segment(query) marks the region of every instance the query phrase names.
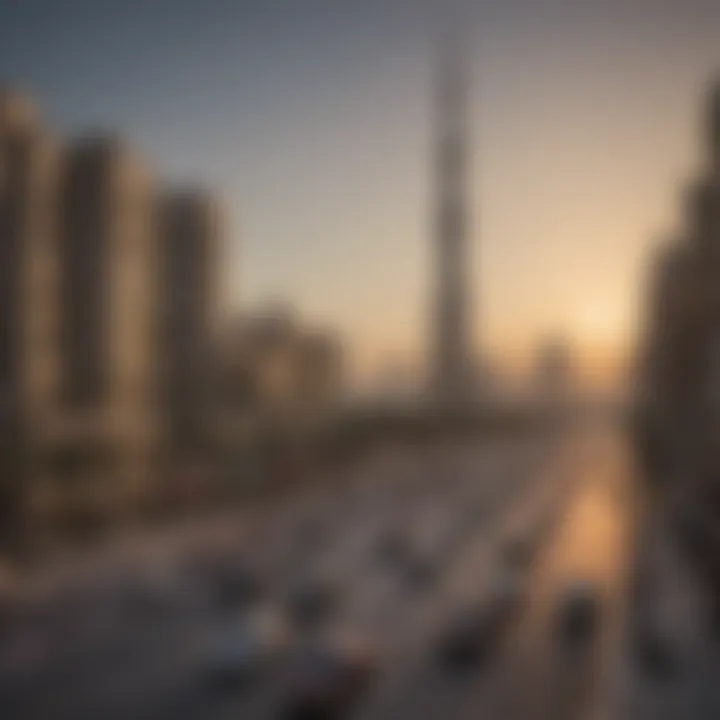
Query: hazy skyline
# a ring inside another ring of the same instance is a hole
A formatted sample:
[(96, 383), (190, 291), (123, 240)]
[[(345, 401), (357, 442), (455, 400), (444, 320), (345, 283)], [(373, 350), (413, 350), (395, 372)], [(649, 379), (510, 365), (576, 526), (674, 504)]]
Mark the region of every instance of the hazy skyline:
[[(231, 302), (243, 306), (277, 295), (291, 299), (305, 315), (339, 327), (363, 372), (393, 358), (409, 363), (425, 353), (430, 280), (433, 113), (432, 7), (408, 0), (365, 2), (307, 0), (106, 2), (25, 0), (4, 3), (0, 15), (0, 77), (33, 95), (51, 127), (68, 136), (97, 125), (115, 128), (137, 145), (164, 178), (180, 183), (198, 179), (216, 189), (228, 208), (231, 236), (226, 278)], [(690, 179), (698, 158), (703, 92), (719, 66), (720, 9), (709, 1), (632, 3), (513, 0), (501, 3), (474, 3), (464, 10), (473, 69), (473, 195), (479, 335), (484, 349), (494, 356), (523, 356), (547, 333), (568, 335), (589, 366), (613, 362), (626, 351), (634, 321), (634, 304), (650, 247), (675, 228), (683, 183)]]

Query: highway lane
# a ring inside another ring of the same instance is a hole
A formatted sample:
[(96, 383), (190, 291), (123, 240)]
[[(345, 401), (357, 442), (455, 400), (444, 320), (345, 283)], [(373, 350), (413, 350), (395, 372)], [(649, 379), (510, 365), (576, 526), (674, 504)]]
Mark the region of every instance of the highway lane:
[[(402, 512), (406, 530), (418, 542), (426, 529), (435, 523), (422, 522), (434, 517), (439, 522), (445, 508), (437, 499), (446, 498), (450, 488), (464, 485), (483, 506), (485, 516), (476, 519), (476, 525), (463, 544), (462, 562), (452, 553), (442, 558), (445, 565), (438, 588), (414, 593), (397, 575), (377, 566), (368, 547), (353, 540), (355, 534), (362, 536), (368, 521), (397, 521), (384, 498), (380, 508), (371, 503), (367, 509), (371, 517), (360, 519), (360, 524), (348, 529), (344, 541), (334, 545), (329, 554), (338, 570), (344, 570), (338, 577), (349, 598), (335, 624), (363, 634), (376, 644), (381, 656), (381, 679), (360, 711), (361, 717), (383, 717), (397, 700), (404, 704), (413, 691), (406, 681), (419, 661), (423, 663), (432, 652), (431, 643), (439, 622), (454, 610), (454, 605), (441, 592), (449, 577), (466, 585), (484, 581), (477, 564), (478, 554), (489, 555), (489, 532), (504, 515), (504, 510), (513, 508), (522, 492), (533, 488), (539, 459), (537, 450), (530, 448), (526, 454), (515, 448), (500, 447), (478, 451), (471, 448), (464, 459), (459, 449), (452, 450), (451, 470), (445, 462), (427, 469), (426, 457), (412, 458), (406, 466), (392, 468), (403, 478), (407, 478), (411, 513)], [(199, 696), (193, 701), (198, 713), (192, 716), (183, 704), (184, 717), (227, 717), (268, 718), (277, 716), (283, 700), (275, 678), (270, 678), (258, 692), (238, 698), (222, 698), (210, 710)], [(418, 483), (426, 483), (430, 494), (424, 498), (418, 495)], [(438, 497), (438, 482), (444, 483)], [(438, 479), (437, 472), (446, 473)]]
[[(494, 711), (504, 704), (522, 670), (530, 688), (542, 685), (530, 660), (554, 656), (551, 641), (529, 627), (549, 627), (548, 611), (540, 609), (562, 583), (571, 566), (563, 559), (570, 549), (594, 544), (610, 549), (608, 567), (598, 574), (612, 587), (621, 570), (622, 532), (597, 520), (602, 543), (587, 530), (590, 507), (604, 502), (591, 492), (592, 503), (572, 488), (603, 487), (609, 476), (620, 476), (618, 467), (590, 462), (606, 480), (585, 478), (586, 457), (575, 440), (568, 449), (531, 442), (493, 443), (401, 451), (372, 459), (333, 486), (309, 493), (293, 506), (280, 506), (254, 528), (249, 545), (233, 548), (240, 557), (252, 552), (261, 555), (273, 602), (278, 603), (289, 589), (290, 568), (301, 574), (322, 568), (333, 575), (345, 598), (336, 623), (367, 635), (380, 648), (381, 676), (357, 711), (357, 718), (463, 718)], [(209, 637), (225, 628), (226, 619), (214, 612), (203, 596), (198, 599), (183, 590), (167, 610), (151, 617), (123, 621), (90, 636), (96, 641), (82, 652), (68, 643), (51, 659), (27, 670), (24, 677), (12, 682), (2, 676), (5, 718), (178, 718), (267, 718), (276, 716), (280, 699), (277, 674), (268, 677), (248, 693), (218, 697), (202, 685), (202, 657)], [(497, 564), (498, 540), (515, 524), (531, 523), (534, 515), (549, 515), (572, 499), (573, 510), (562, 527), (576, 528), (558, 532), (560, 540), (551, 542), (548, 558), (533, 575), (533, 601), (528, 617), (541, 619), (523, 621), (516, 640), (488, 670), (461, 684), (441, 672), (432, 658), (435, 638), (461, 603), (489, 583)], [(414, 544), (441, 548), (443, 570), (436, 588), (415, 592), (373, 558), (372, 545), (379, 534), (394, 526), (411, 537)], [(309, 519), (321, 528), (326, 539), (306, 554), (296, 552), (298, 526)]]
[(395, 652), (387, 664), (389, 672), (359, 715), (363, 718), (379, 720), (400, 717), (435, 718), (453, 717), (467, 705), (470, 698), (477, 695), (474, 682), (461, 681), (448, 675), (438, 663), (436, 653), (437, 642), (452, 617), (469, 603), (486, 596), (491, 592), (493, 582), (503, 570), (500, 554), (503, 539), (509, 536), (511, 529), (531, 527), (552, 511), (564, 491), (565, 477), (554, 467), (547, 479), (538, 477), (538, 468), (517, 476), (521, 486), (508, 493), (506, 506), (494, 508), (482, 524), (475, 528), (470, 539), (449, 570), (446, 584), (418, 610), (421, 614), (417, 621), (408, 626), (406, 636), (396, 645)]
[[(621, 438), (612, 432), (593, 437), (578, 453), (575, 469), (579, 482), (550, 547), (534, 575), (529, 611), (504, 661), (506, 677), (499, 685), (499, 702), (493, 716), (521, 720), (566, 720), (616, 716), (615, 700), (618, 664), (624, 645), (625, 612), (630, 570), (634, 509), (629, 502), (632, 470), (626, 447)], [(558, 624), (564, 591), (578, 578), (590, 583), (596, 590), (600, 605), (599, 624), (589, 642), (575, 646), (561, 641)]]

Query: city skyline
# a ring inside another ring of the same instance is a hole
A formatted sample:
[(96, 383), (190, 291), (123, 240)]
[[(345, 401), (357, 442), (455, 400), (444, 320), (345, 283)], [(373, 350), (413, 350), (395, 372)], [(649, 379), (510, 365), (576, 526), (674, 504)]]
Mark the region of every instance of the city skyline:
[[(227, 277), (233, 304), (246, 306), (276, 295), (288, 297), (309, 317), (337, 326), (348, 341), (362, 374), (393, 358), (411, 366), (423, 354), (429, 260), (426, 243), (431, 189), (432, 69), (428, 27), (430, 13), (406, 3), (295, 3), (240, 3), (233, 7), (186, 2), (172, 7), (163, 3), (115, 16), (112, 3), (76, 4), (57, 13), (55, 23), (36, 24), (25, 6), (12, 8), (0, 34), (0, 68), (8, 84), (27, 88), (62, 131), (73, 134), (91, 124), (109, 125), (130, 136), (171, 178), (195, 177), (219, 189), (229, 209), (233, 243)], [(573, 10), (564, 2), (550, 2), (533, 12), (527, 3), (513, 2), (502, 8), (470, 12), (482, 59), (474, 58), (482, 97), (472, 109), (473, 127), (479, 128), (473, 206), (482, 206), (477, 232), (483, 237), (483, 267), (480, 282), (484, 344), (492, 357), (525, 358), (548, 332), (569, 337), (586, 368), (615, 364), (624, 357), (632, 338), (635, 299), (647, 249), (675, 218), (666, 214), (680, 178), (691, 177), (699, 118), (692, 100), (711, 77), (718, 58), (714, 45), (717, 11), (700, 4), (682, 10), (657, 1), (623, 9), (617, 2)], [(34, 10), (53, 16), (53, 5), (37, 2)], [(91, 50), (95, 61), (89, 65), (82, 58)]]

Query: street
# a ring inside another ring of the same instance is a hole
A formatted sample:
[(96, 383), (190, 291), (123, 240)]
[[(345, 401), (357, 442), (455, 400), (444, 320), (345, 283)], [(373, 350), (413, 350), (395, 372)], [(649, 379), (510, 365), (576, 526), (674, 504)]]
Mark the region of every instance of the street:
[[(616, 434), (604, 427), (549, 441), (533, 438), (447, 443), (442, 446), (392, 449), (374, 454), (332, 485), (324, 485), (284, 501), (256, 518), (246, 518), (209, 548), (189, 545), (172, 551), (148, 553), (143, 565), (118, 569), (108, 565), (103, 577), (44, 602), (37, 600), (7, 629), (0, 659), (0, 715), (4, 718), (40, 719), (123, 718), (277, 718), (285, 703), (283, 659), (239, 688), (221, 692), (204, 682), (207, 647), (247, 610), (218, 605), (211, 568), (217, 558), (251, 568), (264, 587), (257, 604), (282, 610), (297, 584), (320, 576), (337, 589), (337, 608), (320, 632), (351, 632), (371, 648), (378, 667), (372, 681), (346, 714), (359, 720), (402, 718), (586, 718), (599, 711), (608, 712), (617, 695), (631, 517), (626, 486), (629, 480), (624, 446)], [(522, 566), (522, 610), (488, 660), (468, 674), (453, 673), (438, 660), (436, 645), (460, 609), (487, 596), (505, 570), (504, 546), (517, 537), (529, 539), (532, 558)], [(564, 593), (580, 579), (596, 592), (600, 609), (596, 631), (582, 647), (567, 647), (559, 638), (558, 624)], [(390, 534), (435, 564), (430, 578), (421, 584), (409, 580), (400, 563), (383, 561), (377, 547)]]

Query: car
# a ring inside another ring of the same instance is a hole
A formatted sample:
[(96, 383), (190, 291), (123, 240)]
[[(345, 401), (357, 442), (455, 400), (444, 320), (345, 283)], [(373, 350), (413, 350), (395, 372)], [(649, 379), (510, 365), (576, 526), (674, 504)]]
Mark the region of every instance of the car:
[(392, 529), (379, 535), (372, 549), (374, 556), (381, 564), (388, 565), (396, 565), (405, 561), (409, 554), (409, 548), (407, 540), (403, 534), (396, 530)]
[(355, 704), (370, 684), (377, 670), (377, 658), (373, 649), (366, 644), (356, 640), (320, 642), (305, 648), (296, 656), (290, 668), (286, 683), (284, 709), (289, 718), (306, 720), (343, 718)]
[(441, 564), (432, 554), (415, 550), (411, 552), (406, 559), (403, 568), (403, 574), (412, 589), (417, 590), (426, 590), (430, 589), (436, 585), (441, 574)]
[(223, 612), (232, 612), (255, 603), (264, 595), (265, 585), (261, 564), (257, 559), (240, 556), (236, 552), (220, 551), (196, 551), (185, 558), (182, 567), (186, 585), (204, 593), (214, 608)]
[(119, 577), (116, 585), (111, 591), (114, 595), (119, 610), (137, 620), (143, 619), (153, 620), (177, 609), (187, 597), (188, 587), (184, 577), (172, 567), (157, 568), (157, 567)]
[(312, 578), (305, 580), (301, 580), (298, 585), (291, 590), (287, 599), (287, 611), (290, 618), (295, 625), (302, 627), (308, 627), (315, 626), (332, 616), (339, 605), (339, 593), (336, 587), (328, 578)]
[(455, 615), (439, 640), (437, 648), (437, 656), (441, 663), (447, 668), (454, 670), (472, 668), (487, 655), (492, 640), (493, 626), (485, 607), (473, 607), (462, 610)]
[(632, 655), (638, 668), (647, 676), (652, 679), (666, 681), (675, 677), (680, 669), (680, 660), (677, 650), (668, 639), (657, 630), (647, 626), (647, 623), (640, 623), (634, 630), (632, 640)]
[(260, 571), (240, 561), (226, 563), (218, 567), (212, 579), (212, 591), (216, 604), (222, 609), (232, 609), (246, 607), (258, 601), (262, 598), (264, 590), (264, 583)]
[(519, 584), (512, 578), (503, 574), (493, 585), (486, 596), (462, 609), (454, 616), (439, 641), (437, 648), (438, 658), (445, 667), (453, 671), (461, 671), (476, 667), (495, 652), (517, 617), (520, 608), (521, 592)]
[(700, 565), (707, 564), (708, 560), (716, 554), (718, 543), (709, 513), (703, 508), (686, 503), (674, 512), (673, 520), (674, 530), (680, 546), (684, 549), (691, 560)]
[(439, 570), (436, 563), (430, 558), (423, 556), (418, 556), (409, 559), (405, 571), (405, 575), (411, 586), (415, 589), (424, 590), (429, 588), (436, 583), (439, 575)]
[(585, 580), (574, 580), (564, 590), (558, 608), (557, 620), (558, 630), (562, 639), (571, 642), (581, 642), (589, 640), (596, 630), (600, 620), (601, 610), (600, 593), (592, 582)]
[(275, 663), (289, 646), (290, 640), (290, 633), (282, 615), (274, 612), (264, 611), (242, 619), (230, 627), (224, 630), (209, 643), (203, 661), (203, 673), (206, 683), (216, 688), (225, 689), (241, 687)]

